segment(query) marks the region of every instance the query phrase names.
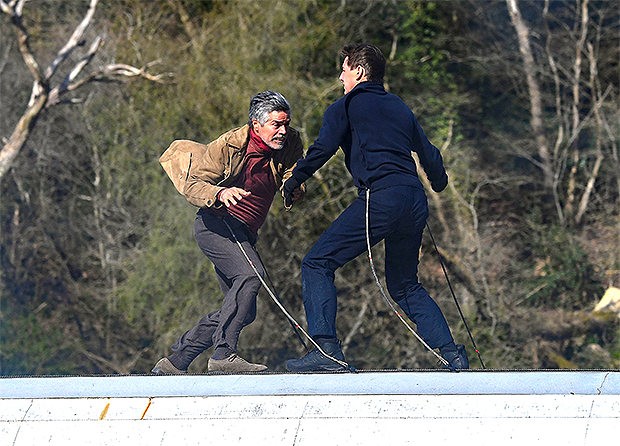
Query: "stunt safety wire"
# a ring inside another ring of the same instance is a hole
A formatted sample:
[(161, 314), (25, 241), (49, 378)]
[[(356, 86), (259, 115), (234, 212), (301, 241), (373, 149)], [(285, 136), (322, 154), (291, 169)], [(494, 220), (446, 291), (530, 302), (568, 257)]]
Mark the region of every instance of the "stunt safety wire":
[[(268, 279), (274, 294), (278, 302), (282, 305), (282, 302), (273, 282), (261, 257), (256, 247), (253, 245), (253, 249), (259, 260)], [(297, 328), (297, 324), (289, 319), (288, 320), (298, 338), (304, 347), (307, 354), (309, 352), (309, 348), (301, 336)]]
[(370, 210), (369, 206), (370, 198), (370, 189), (366, 189), (366, 237), (368, 256), (372, 272), (376, 283), (383, 297), (393, 312), (397, 315), (400, 320), (408, 329), (423, 345), (427, 349), (434, 354), (443, 365), (449, 368), (453, 371), (457, 371), (454, 366), (441, 356), (424, 341), (421, 337), (406, 321), (387, 296), (386, 292), (377, 275), (372, 255), (370, 239), (370, 224), (369, 220), (370, 216)]
[(288, 319), (319, 351), (322, 355), (352, 372), (357, 372), (357, 370), (346, 362), (333, 357), (327, 354), (319, 345), (297, 322), (290, 314), (272, 291), (263, 278), (250, 258), (227, 221), (223, 219), (224, 222), (233, 236), (233, 238), (256, 275), (272, 299)]
[(449, 288), (461, 318), (474, 348), (475, 352), (476, 352), (482, 367), (482, 370), (486, 368), (483, 362), (480, 351), (477, 347), (470, 329), (467, 323), (450, 281), (445, 267), (440, 254), (436, 243), (428, 223), (426, 224), (427, 228), (432, 241), (445, 277)]

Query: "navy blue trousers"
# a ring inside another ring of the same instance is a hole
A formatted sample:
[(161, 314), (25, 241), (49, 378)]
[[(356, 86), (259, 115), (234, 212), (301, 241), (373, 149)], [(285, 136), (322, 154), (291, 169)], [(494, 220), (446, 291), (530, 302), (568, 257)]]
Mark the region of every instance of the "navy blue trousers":
[[(428, 205), (424, 190), (409, 186), (397, 186), (370, 192), (370, 240), (372, 246), (385, 239), (385, 272), (388, 291), (404, 312), (416, 325), (419, 334), (431, 348), (439, 348), (453, 341), (449, 327), (439, 307), (418, 280), (419, 251), (428, 214)], [(336, 336), (337, 291), (334, 284), (334, 274), (337, 269), (367, 250), (366, 237), (366, 202), (365, 191), (360, 191), (358, 197), (330, 226), (320, 237), (302, 261), (303, 298), (310, 336)]]

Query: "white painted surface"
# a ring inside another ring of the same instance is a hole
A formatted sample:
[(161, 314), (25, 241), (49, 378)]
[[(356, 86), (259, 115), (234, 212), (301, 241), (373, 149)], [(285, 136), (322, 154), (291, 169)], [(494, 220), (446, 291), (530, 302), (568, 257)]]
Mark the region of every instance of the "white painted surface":
[(412, 371), (317, 374), (262, 374), (228, 375), (144, 376), (139, 375), (119, 376), (44, 377), (0, 378), (0, 398), (89, 397), (220, 396), (226, 395), (371, 394), (527, 394), (543, 395), (550, 394), (620, 394), (620, 371), (478, 371), (470, 370), (457, 373), (446, 371)]
[[(415, 373), (312, 375), (266, 375), (167, 377), (61, 378), (36, 378), (39, 387), (46, 383), (60, 388), (48, 389), (47, 394), (65, 392), (64, 396), (42, 396), (38, 387), (24, 385), (33, 382), (20, 378), (0, 379), (0, 445), (25, 446), (53, 445), (72, 446), (107, 445), (338, 445), (420, 445), (450, 443), (457, 445), (549, 445), (600, 446), (617, 437), (620, 427), (620, 392), (616, 386), (620, 372), (595, 372), (537, 373)], [(145, 386), (152, 391), (161, 384), (160, 391), (147, 396), (137, 396), (145, 390), (134, 387), (132, 396), (106, 396), (112, 382), (121, 386), (122, 382)], [(177, 392), (176, 386), (185, 386), (187, 396), (166, 396), (166, 384)], [(433, 393), (431, 389), (443, 388), (448, 380), (459, 392)], [(367, 377), (345, 388), (337, 385), (343, 378)], [(207, 382), (214, 392), (195, 395), (196, 387)], [(411, 387), (411, 381), (427, 383), (412, 392), (402, 390)], [(531, 392), (535, 389), (552, 388), (555, 392)], [(332, 387), (336, 393), (312, 392)], [(503, 382), (500, 392), (494, 378)], [(529, 381), (529, 393), (525, 391), (524, 381)], [(385, 393), (376, 393), (389, 383)], [(512, 393), (508, 387), (509, 381), (515, 385)], [(557, 382), (568, 386), (562, 392)], [(246, 385), (245, 392), (235, 386)]]

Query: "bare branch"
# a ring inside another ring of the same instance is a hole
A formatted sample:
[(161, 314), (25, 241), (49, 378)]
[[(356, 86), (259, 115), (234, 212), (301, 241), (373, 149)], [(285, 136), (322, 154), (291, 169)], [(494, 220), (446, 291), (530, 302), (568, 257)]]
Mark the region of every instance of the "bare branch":
[(169, 5), (178, 15), (186, 33), (189, 37), (195, 56), (201, 60), (204, 56), (204, 52), (202, 51), (203, 45), (203, 39), (192, 22), (189, 14), (180, 0), (167, 0)]
[[(442, 226), (444, 239), (449, 240), (451, 239), (451, 230), (444, 213), (442, 202), (439, 197), (439, 194), (433, 191), (429, 181), (426, 175), (417, 175), (423, 184), (429, 198), (433, 201), (435, 208), (435, 213)], [(451, 117), (449, 124), (448, 135), (440, 150), (444, 154), (451, 143), (453, 135), (453, 127), (454, 121)], [(412, 154), (418, 166), (421, 166), (418, 156), (413, 151)]]
[(45, 73), (45, 78), (49, 81), (56, 71), (62, 62), (64, 62), (70, 54), (79, 44), (82, 39), (84, 34), (90, 23), (94, 14), (96, 6), (99, 0), (91, 0), (89, 8), (83, 20), (74, 31), (70, 39), (59, 52), (51, 64), (47, 69)]
[[(361, 293), (364, 297), (360, 310), (358, 312), (356, 319), (348, 333), (345, 337), (342, 343), (342, 347), (343, 353), (346, 353), (351, 342), (359, 330), (363, 323), (365, 315), (368, 309), (369, 305), (373, 298), (373, 295), (368, 292), (364, 287), (355, 288)], [(340, 280), (344, 281), (348, 286), (354, 287), (352, 283), (345, 278), (341, 276)]]
[(20, 51), (27, 67), (35, 80), (35, 84), (30, 102), (34, 102), (34, 95), (39, 93), (45, 89), (45, 83), (43, 75), (39, 66), (30, 48), (29, 41), (29, 35), (22, 22), (22, 17), (21, 13), (23, 8), (24, 0), (20, 1), (15, 7), (16, 1), (14, 0), (8, 4), (3, 1), (0, 5), (2, 11), (11, 16), (11, 20), (15, 28), (17, 36)]
[(50, 93), (47, 108), (57, 104), (61, 95), (67, 91), (70, 84), (79, 74), (85, 66), (90, 63), (103, 42), (102, 36), (98, 36), (91, 46), (88, 52), (76, 65), (61, 83), (54, 88)]
[(108, 81), (117, 80), (117, 77), (123, 77), (127, 78), (136, 77), (141, 77), (150, 81), (160, 83), (167, 83), (164, 79), (166, 77), (172, 77), (172, 73), (165, 73), (157, 75), (153, 75), (146, 72), (146, 67), (138, 68), (123, 64), (110, 64), (98, 70), (94, 71), (89, 75), (87, 77), (67, 86), (66, 90), (67, 92), (76, 90), (86, 84), (96, 81)]
[(22, 11), (26, 0), (0, 0), (0, 10), (10, 16), (15, 29), (20, 50), (25, 63), (34, 78), (31, 96), (26, 110), (16, 126), (8, 140), (3, 139), (3, 146), (0, 152), (0, 180), (6, 174), (11, 167), (16, 157), (26, 142), (41, 113), (46, 109), (63, 102), (76, 103), (76, 99), (61, 100), (62, 95), (95, 80), (111, 79), (118, 76), (127, 77), (141, 77), (154, 82), (163, 82), (164, 74), (154, 75), (147, 73), (148, 64), (142, 68), (137, 68), (123, 64), (112, 64), (95, 71), (80, 81), (75, 81), (80, 73), (92, 60), (103, 43), (103, 36), (98, 36), (91, 45), (86, 55), (80, 59), (60, 84), (51, 88), (50, 79), (75, 48), (80, 45), (84, 35), (93, 17), (98, 0), (90, 0), (90, 6), (85, 16), (63, 48), (59, 51), (51, 64), (43, 74), (29, 46), (29, 35), (22, 22)]
[[(28, 0), (18, 0), (16, 8), (16, 10), (20, 16), (22, 14), (23, 8), (25, 4)], [(15, 1), (12, 2), (15, 3)]]
[(119, 363), (96, 354), (89, 351), (85, 348), (80, 346), (77, 350), (80, 352), (100, 368), (107, 369), (119, 374), (129, 374), (129, 372), (146, 349), (135, 352), (125, 363)]
[[(595, 147), (596, 145), (596, 161), (592, 172), (588, 179), (587, 185), (580, 202), (575, 218), (575, 221), (578, 225), (586, 211), (590, 197), (594, 187), (603, 159), (602, 144), (603, 122), (601, 118), (598, 103), (594, 110), (597, 125), (596, 127), (597, 133)], [(594, 54), (593, 46), (589, 41), (587, 44), (588, 53), (588, 57), (590, 64), (590, 86), (593, 96), (600, 93), (596, 87), (596, 83), (598, 76), (597, 61)]]
[(506, 0), (511, 20), (516, 31), (519, 43), (519, 47), (523, 61), (524, 70), (528, 87), (530, 102), (531, 126), (536, 140), (544, 174), (546, 187), (550, 190), (553, 185), (552, 162), (548, 147), (547, 139), (545, 135), (542, 116), (543, 112), (541, 93), (540, 85), (535, 75), (536, 71), (536, 67), (529, 39), (530, 33), (528, 28), (522, 17), (519, 9), (517, 0)]
[(0, 62), (0, 76), (4, 70), (5, 67), (9, 57), (9, 54), (12, 48), (12, 42), (10, 42), (6, 47), (1, 61)]
[(572, 91), (573, 91), (573, 102), (572, 106), (573, 114), (573, 130), (575, 133), (579, 125), (579, 112), (578, 108), (580, 99), (580, 86), (581, 68), (582, 54), (584, 51), (584, 47), (587, 34), (589, 16), (588, 13), (588, 0), (583, 1), (581, 11), (581, 34), (575, 49), (574, 76)]
[(21, 16), (21, 12), (23, 8), (23, 4), (25, 3), (25, 0), (21, 0), (20, 3), (17, 8), (15, 6), (17, 2), (17, 0), (12, 0), (7, 3), (5, 0), (0, 0), (0, 9), (4, 12), (10, 15), (16, 14)]
[(13, 9), (13, 6), (15, 2), (15, 0), (7, 4), (4, 0), (0, 0), (0, 10), (7, 14), (11, 14)]
[(121, 64), (111, 64), (104, 67), (103, 73), (107, 76), (141, 77), (153, 81), (153, 82), (164, 83), (163, 77), (167, 76), (171, 76), (171, 74), (167, 73), (156, 75), (152, 75), (146, 72), (146, 67), (138, 68), (129, 65)]

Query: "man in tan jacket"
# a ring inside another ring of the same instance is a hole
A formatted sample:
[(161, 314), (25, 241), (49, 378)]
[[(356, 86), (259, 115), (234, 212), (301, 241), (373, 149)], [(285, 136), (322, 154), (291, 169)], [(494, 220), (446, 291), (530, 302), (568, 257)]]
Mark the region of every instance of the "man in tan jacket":
[[(238, 240), (260, 274), (265, 276), (261, 262), (253, 248), (259, 230), (266, 218), (276, 192), (281, 189), (283, 181), (289, 178), (297, 160), (303, 156), (303, 146), (299, 133), (289, 126), (291, 115), (290, 105), (279, 92), (265, 91), (254, 96), (250, 102), (248, 125), (227, 132), (205, 147), (204, 153), (191, 163), (182, 192), (189, 202), (199, 207), (194, 226), (195, 238), (199, 247), (213, 263), (224, 298), (221, 308), (204, 316), (196, 326), (182, 334), (172, 347), (172, 354), (159, 360), (151, 372), (157, 374), (186, 374), (188, 366), (203, 351), (214, 346), (214, 352), (208, 363), (208, 372), (258, 372), (268, 370), (266, 365), (249, 363), (237, 354), (237, 344), (241, 330), (255, 320), (256, 314), (256, 299), (261, 283), (236, 242)], [(293, 201), (300, 199), (302, 188), (297, 189)]]

